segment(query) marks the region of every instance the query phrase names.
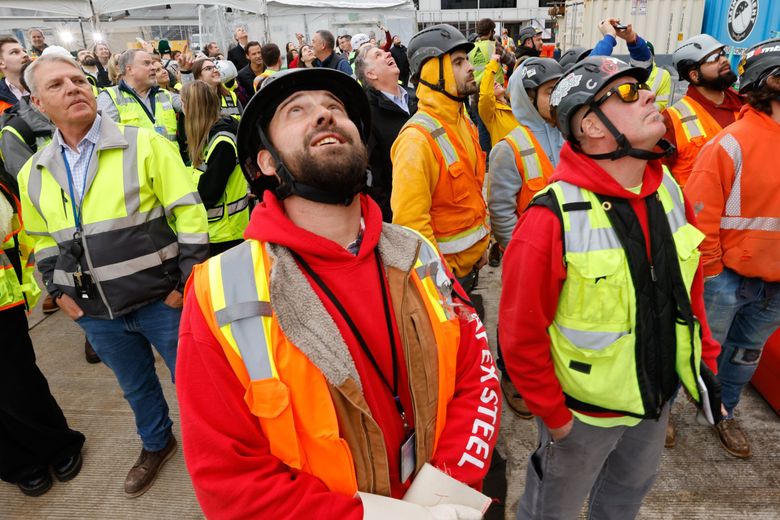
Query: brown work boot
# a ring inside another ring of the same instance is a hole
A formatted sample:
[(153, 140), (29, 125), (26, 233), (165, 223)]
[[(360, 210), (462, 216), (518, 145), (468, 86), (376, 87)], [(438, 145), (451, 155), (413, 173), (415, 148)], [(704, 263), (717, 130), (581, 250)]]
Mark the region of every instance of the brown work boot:
[(668, 423), (666, 427), (665, 448), (674, 448), (676, 444), (676, 427), (674, 422), (673, 417), (670, 412)]
[(42, 306), (41, 309), (44, 314), (50, 314), (56, 312), (59, 308), (57, 304), (52, 297), (52, 296), (47, 294), (42, 302)]
[(99, 363), (102, 361), (98, 355), (94, 350), (89, 341), (85, 336), (84, 350), (85, 348), (85, 358), (88, 363), (93, 364)]
[(488, 260), (488, 264), (492, 267), (496, 267), (500, 266), (501, 260), (503, 253), (498, 243), (497, 242), (493, 242), (490, 247), (489, 251)]
[(743, 431), (735, 418), (724, 418), (715, 426), (720, 442), (723, 447), (727, 452), (735, 457), (745, 459), (751, 457), (752, 453), (749, 443)]
[(507, 404), (512, 411), (519, 417), (523, 419), (529, 419), (533, 418), (533, 414), (528, 408), (524, 400), (512, 383), (509, 377), (502, 373), (501, 382), (501, 389)]
[(145, 493), (152, 485), (160, 470), (167, 460), (176, 452), (177, 443), (175, 438), (172, 433), (166, 446), (161, 450), (153, 452), (143, 449), (136, 462), (128, 474), (125, 481), (124, 488), (126, 494), (131, 498), (137, 497)]

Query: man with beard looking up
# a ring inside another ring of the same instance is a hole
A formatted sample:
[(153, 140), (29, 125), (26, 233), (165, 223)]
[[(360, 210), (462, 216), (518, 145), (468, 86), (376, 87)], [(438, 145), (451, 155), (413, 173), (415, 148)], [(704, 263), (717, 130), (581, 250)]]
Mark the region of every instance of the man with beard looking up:
[(443, 24), (427, 28), (413, 36), (408, 47), (413, 82), (417, 83), (418, 111), (403, 127), (391, 150), (393, 166), (393, 186), (391, 198), (393, 222), (415, 229), (437, 246), (455, 275), (468, 292), (473, 288), (478, 270), (486, 263), (489, 238), (486, 205), (482, 192), (485, 170), (485, 155), (480, 146), (477, 130), (464, 111), (464, 103), (470, 95), (479, 91), (467, 54), (474, 46), (453, 26)]
[(479, 485), (489, 464), (500, 414), (497, 379), (482, 325), (471, 306), (457, 303), (462, 287), (450, 285), (447, 268), (434, 247), (417, 232), (382, 222), (379, 207), (361, 191), (365, 187), (370, 109), (358, 82), (338, 71), (318, 68), (289, 70), (269, 77), (245, 110), (238, 132), (238, 160), (255, 194), (263, 196), (245, 233), (247, 241), (199, 266), (188, 282), (185, 315), (180, 336), (177, 389), (181, 409), (185, 459), (202, 509), (208, 517), (296, 519), (305, 516), (351, 520), (391, 518), (477, 520), (482, 511), (453, 504), (424, 507), (400, 500), (413, 480), (412, 473), (428, 462), (435, 478)]
[(668, 166), (679, 185), (684, 187), (692, 170), (693, 163), (702, 147), (722, 129), (734, 122), (743, 104), (741, 96), (730, 87), (738, 78), (730, 67), (724, 45), (708, 34), (701, 34), (686, 40), (673, 54), (673, 63), (678, 72), (680, 79), (690, 81), (686, 95), (663, 112), (667, 131), (664, 138), (676, 146), (676, 152), (664, 159), (664, 163)]
[(98, 75), (99, 71), (97, 66), (98, 62), (96, 57), (93, 52), (86, 49), (80, 49), (77, 54), (77, 59), (89, 82), (93, 87), (93, 92), (96, 96), (98, 93), (97, 87), (98, 83)]

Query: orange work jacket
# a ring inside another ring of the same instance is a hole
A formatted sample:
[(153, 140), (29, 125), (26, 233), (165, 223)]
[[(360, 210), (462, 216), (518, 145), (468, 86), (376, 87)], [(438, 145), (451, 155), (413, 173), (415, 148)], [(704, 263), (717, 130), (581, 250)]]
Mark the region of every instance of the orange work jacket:
[(690, 96), (685, 96), (666, 109), (674, 126), (677, 154), (677, 158), (671, 170), (673, 176), (680, 186), (684, 187), (691, 173), (694, 162), (702, 147), (723, 129), (711, 114)]
[[(328, 380), (316, 364), (284, 335), (270, 295), (270, 273), (272, 262), (280, 262), (281, 256), (272, 257), (269, 249), (292, 257), (286, 249), (253, 240), (248, 241), (195, 267), (191, 280), (198, 303), (211, 331), (222, 347), (227, 359), (246, 391), (244, 399), (252, 414), (256, 416), (273, 454), (289, 467), (316, 476), (332, 491), (352, 496), (358, 491), (389, 495), (389, 485), (377, 485), (378, 475), (386, 474), (386, 455), (380, 430), (368, 411), (368, 406), (357, 383), (351, 378), (337, 385)], [(447, 406), (454, 394), (457, 352), (460, 339), (459, 320), (452, 307), (451, 286), (438, 252), (427, 240), (413, 232), (420, 244), (418, 257), (405, 273), (386, 263), (390, 294), (404, 294), (393, 300), (400, 331), (421, 330), (419, 343), (402, 333), (404, 352), (407, 362), (417, 436), (417, 469), (432, 457), (445, 423)], [(427, 393), (438, 387), (436, 402)], [(421, 315), (412, 308), (419, 303)], [(432, 378), (425, 369), (439, 374)], [(401, 299), (407, 312), (401, 312)]]

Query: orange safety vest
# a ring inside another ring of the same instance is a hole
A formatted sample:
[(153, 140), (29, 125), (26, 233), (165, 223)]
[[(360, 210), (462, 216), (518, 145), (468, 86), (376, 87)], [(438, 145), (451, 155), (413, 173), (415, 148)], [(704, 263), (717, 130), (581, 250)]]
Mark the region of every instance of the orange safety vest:
[[(378, 492), (376, 489), (359, 489), (360, 476), (356, 467), (374, 464), (386, 472), (386, 455), (382, 443), (381, 461), (359, 456), (377, 439), (355, 439), (356, 435), (345, 435), (339, 428), (349, 407), (358, 408), (365, 415), (366, 403), (345, 402), (339, 392), (343, 385), (335, 386), (326, 379), (319, 367), (287, 338), (281, 328), (271, 300), (269, 283), (272, 262), (265, 243), (255, 240), (248, 241), (195, 267), (193, 272), (194, 294), (211, 331), (219, 342), (236, 375), (246, 389), (245, 400), (252, 414), (256, 416), (273, 454), (288, 466), (319, 478), (330, 490), (351, 496), (358, 491)], [(450, 280), (437, 251), (427, 240), (412, 231), (419, 244), (419, 254), (407, 272), (401, 274), (405, 285), (412, 284), (424, 304), (435, 341), (419, 348), (431, 358), (420, 362), (420, 352), (411, 352), (401, 320), (413, 320), (416, 327), (425, 326), (423, 316), (403, 316), (399, 306), (395, 306), (399, 329), (402, 333), (405, 356), (407, 363), (414, 407), (416, 432), (428, 425), (428, 446), (421, 446), (418, 433), (417, 470), (433, 455), (445, 423), (447, 407), (455, 392), (455, 369), (460, 335), (459, 320), (452, 307)], [(413, 378), (427, 390), (438, 385), (438, 403), (417, 401)], [(439, 378), (429, 381), (419, 373), (427, 362), (433, 366)], [(423, 405), (435, 411), (435, 427), (431, 418), (418, 415)], [(392, 268), (386, 264), (389, 282)], [(390, 281), (390, 295), (396, 289)], [(358, 434), (366, 436), (364, 426)], [(338, 396), (340, 405), (334, 405)]]
[(485, 153), (481, 150), (476, 126), (466, 117), (474, 147), (477, 153), (477, 165), (472, 164), (468, 154), (456, 131), (430, 114), (419, 111), (403, 126), (401, 133), (408, 126), (415, 127), (425, 135), (441, 167), (438, 181), (433, 193), (430, 212), (432, 227), (439, 251), (443, 254), (456, 254), (467, 250), (489, 234), (486, 204), (482, 193), (485, 171)]
[(518, 171), (522, 177), (522, 186), (518, 196), (516, 212), (518, 216), (525, 210), (535, 194), (546, 186), (554, 168), (538, 142), (529, 130), (522, 125), (517, 125), (504, 139), (513, 150)]
[[(692, 171), (693, 164), (701, 148), (723, 129), (711, 114), (690, 96), (685, 96), (667, 109), (674, 127), (677, 153), (677, 157), (671, 171), (673, 176), (680, 186), (684, 187)], [(735, 111), (735, 117), (739, 113)]]

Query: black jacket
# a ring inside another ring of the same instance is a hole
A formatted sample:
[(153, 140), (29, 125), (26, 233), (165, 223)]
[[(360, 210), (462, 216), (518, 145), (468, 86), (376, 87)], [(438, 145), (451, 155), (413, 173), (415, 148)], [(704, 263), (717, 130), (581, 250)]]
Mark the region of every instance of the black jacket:
[(246, 99), (241, 99), (243, 105), (245, 106), (254, 94), (254, 80), (256, 76), (249, 63), (247, 65), (239, 70), (237, 74), (236, 80), (241, 88)]
[(248, 57), (247, 59), (245, 49), (238, 44), (237, 44), (229, 50), (227, 58), (235, 65), (237, 70), (240, 70), (249, 64)]
[(368, 142), (369, 164), (372, 174), (372, 185), (368, 192), (381, 208), (384, 222), (392, 222), (392, 212), (390, 206), (390, 198), (392, 186), (392, 164), (390, 154), (391, 148), (402, 127), (417, 110), (417, 99), (413, 89), (403, 87), (408, 95), (409, 115), (405, 112), (381, 92), (371, 87), (367, 87), (366, 92), (371, 110), (372, 120), (371, 134)]
[(16, 97), (11, 91), (7, 84), (6, 78), (0, 79), (0, 100), (8, 103), (14, 105), (19, 101)]
[(404, 86), (408, 85), (408, 81), (410, 76), (410, 68), (407, 53), (407, 48), (402, 45), (391, 45), (390, 52), (394, 60), (400, 71), (399, 79)]

